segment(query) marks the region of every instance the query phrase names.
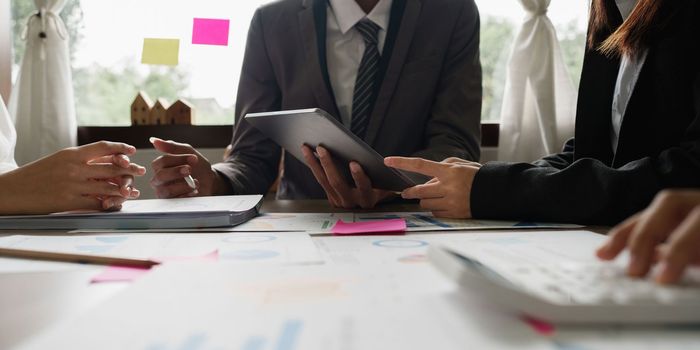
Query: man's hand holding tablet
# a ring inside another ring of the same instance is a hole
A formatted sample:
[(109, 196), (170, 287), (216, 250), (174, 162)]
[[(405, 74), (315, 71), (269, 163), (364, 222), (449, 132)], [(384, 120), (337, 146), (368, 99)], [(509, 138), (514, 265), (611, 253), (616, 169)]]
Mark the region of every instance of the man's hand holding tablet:
[(302, 145), (302, 151), (306, 164), (308, 165), (315, 177), (324, 190), (331, 205), (349, 209), (357, 207), (365, 208), (365, 209), (374, 207), (379, 202), (393, 196), (393, 192), (384, 190), (373, 189), (370, 179), (365, 173), (360, 164), (354, 161), (349, 162), (349, 169), (355, 184), (354, 188), (348, 184), (337, 168), (330, 153), (322, 146), (316, 147), (315, 152), (308, 145)]

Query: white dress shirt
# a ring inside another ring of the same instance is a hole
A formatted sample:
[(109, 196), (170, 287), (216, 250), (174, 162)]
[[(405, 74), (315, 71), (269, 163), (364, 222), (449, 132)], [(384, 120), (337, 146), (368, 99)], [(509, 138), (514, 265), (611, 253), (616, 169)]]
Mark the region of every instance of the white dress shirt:
[(14, 159), (14, 152), (16, 140), (16, 133), (8, 112), (1, 98), (0, 99), (0, 174), (10, 171), (18, 167)]
[[(622, 122), (626, 112), (627, 106), (631, 97), (643, 66), (647, 58), (648, 50), (644, 50), (637, 58), (633, 58), (626, 55), (622, 57), (616, 83), (613, 101), (612, 112), (611, 145), (612, 144), (613, 153), (616, 154)], [(638, 0), (616, 0), (617, 6), (624, 20), (627, 19), (636, 5)]]
[(392, 0), (380, 0), (369, 14), (366, 14), (354, 0), (331, 0), (327, 10), (327, 62), (330, 81), (343, 124), (349, 128), (351, 125), (353, 96), (357, 74), (365, 49), (365, 43), (362, 36), (354, 27), (357, 23), (366, 18), (372, 21), (381, 28), (378, 34), (378, 49), (381, 55), (386, 39), (386, 35), (389, 23)]

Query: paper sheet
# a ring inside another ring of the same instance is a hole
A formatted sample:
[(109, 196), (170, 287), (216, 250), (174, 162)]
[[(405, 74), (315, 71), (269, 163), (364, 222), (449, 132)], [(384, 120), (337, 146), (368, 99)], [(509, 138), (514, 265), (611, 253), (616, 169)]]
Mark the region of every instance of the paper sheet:
[(452, 284), (428, 266), (409, 268), (331, 268), (320, 266), (293, 266), (247, 270), (228, 265), (168, 265), (141, 279), (131, 288), (102, 306), (71, 322), (65, 323), (34, 339), (25, 349), (36, 349), (44, 347), (82, 349), (94, 348), (185, 349), (335, 350), (374, 349), (491, 349), (512, 347), (519, 349), (549, 349), (548, 341), (537, 338), (527, 325), (520, 321), (463, 298), (454, 293)]
[[(302, 263), (311, 264), (324, 262), (309, 234), (297, 232), (283, 233), (235, 233), (213, 234), (151, 234), (105, 235), (57, 236), (12, 236), (0, 238), (0, 246), (13, 248), (42, 250), (72, 253), (85, 253), (138, 259), (163, 258), (170, 261), (175, 257), (182, 261), (186, 257), (198, 257), (209, 255), (214, 251), (218, 251), (218, 260), (222, 262), (242, 264), (259, 263)], [(16, 264), (0, 264), (0, 272), (21, 272), (45, 268), (50, 269), (53, 263), (8, 258)]]
[(177, 66), (179, 62), (179, 51), (180, 39), (175, 39), (145, 38), (143, 43), (142, 58), (141, 63), (144, 64), (158, 65)]
[[(91, 283), (120, 282), (132, 282), (144, 276), (155, 268), (158, 267), (137, 267), (115, 266), (109, 266), (100, 271), (102, 272), (91, 279)], [(201, 256), (186, 256), (164, 257), (155, 257), (151, 259), (157, 261), (163, 264), (174, 262), (218, 262), (218, 249)]]
[(431, 213), (425, 212), (416, 212), (412, 213), (402, 212), (394, 212), (390, 213), (369, 213), (355, 214), (355, 222), (370, 220), (393, 219), (405, 219), (407, 223), (407, 232), (449, 231), (464, 230), (483, 230), (506, 229), (540, 229), (544, 228), (575, 229), (580, 228), (583, 226), (570, 224), (544, 223), (530, 222), (502, 221), (466, 219), (454, 219), (436, 218)]

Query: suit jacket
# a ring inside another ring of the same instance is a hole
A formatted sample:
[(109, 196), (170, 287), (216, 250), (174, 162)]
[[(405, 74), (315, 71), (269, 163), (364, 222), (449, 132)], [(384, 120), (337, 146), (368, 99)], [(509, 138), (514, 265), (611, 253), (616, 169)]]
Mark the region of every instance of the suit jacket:
[[(578, 100), (575, 138), (569, 141), (562, 153), (550, 156), (532, 164), (489, 163), (478, 171), (473, 183), (471, 202), (473, 217), (481, 218), (557, 221), (587, 224), (615, 224), (648, 205), (657, 192), (665, 188), (700, 187), (700, 11), (699, 2), (692, 0), (672, 0), (667, 11), (673, 16), (665, 27), (656, 34), (649, 45), (648, 55), (628, 105), (621, 128), (617, 153), (613, 152), (610, 140), (613, 95), (621, 59), (606, 57), (595, 50), (588, 49), (585, 55)], [(610, 7), (609, 12), (617, 15), (611, 33), (623, 22), (617, 9)], [(614, 1), (608, 1), (609, 6), (616, 6)]]
[[(439, 160), (449, 157), (458, 157), (477, 160), (480, 154), (481, 68), (479, 58), (479, 15), (473, 0), (394, 0), (371, 114), (365, 141), (382, 155), (410, 155)], [(262, 7), (256, 11), (250, 27), (236, 105), (237, 118), (233, 134), (231, 155), (224, 163), (216, 164), (214, 168), (229, 180), (232, 192), (238, 194), (265, 193), (277, 177), (282, 149), (243, 119), (246, 113), (307, 108), (320, 108), (340, 119), (326, 66), (326, 18), (327, 2), (323, 0), (282, 0)], [(278, 197), (292, 199), (325, 198), (325, 194), (306, 165), (286, 154)]]

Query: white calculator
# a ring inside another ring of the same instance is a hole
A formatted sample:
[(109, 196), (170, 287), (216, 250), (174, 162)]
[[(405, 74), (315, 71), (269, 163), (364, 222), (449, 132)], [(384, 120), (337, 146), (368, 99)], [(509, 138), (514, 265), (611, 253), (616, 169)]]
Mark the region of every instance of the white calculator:
[[(431, 262), (465, 290), (499, 304), (507, 309), (539, 320), (560, 324), (700, 324), (700, 278), (693, 279), (687, 278), (681, 284), (672, 286), (661, 286), (648, 279), (634, 279), (624, 275), (624, 265), (593, 261), (583, 262), (558, 258), (559, 263), (543, 264), (534, 259), (510, 260), (506, 257), (514, 252), (507, 246), (490, 245), (487, 251), (438, 245), (430, 247), (428, 255)], [(536, 254), (549, 254), (545, 249)]]

